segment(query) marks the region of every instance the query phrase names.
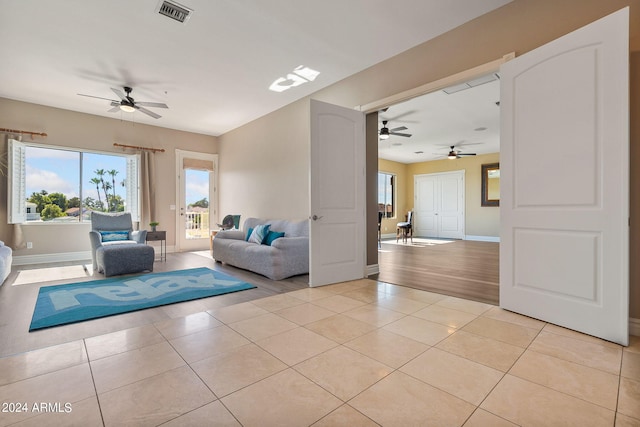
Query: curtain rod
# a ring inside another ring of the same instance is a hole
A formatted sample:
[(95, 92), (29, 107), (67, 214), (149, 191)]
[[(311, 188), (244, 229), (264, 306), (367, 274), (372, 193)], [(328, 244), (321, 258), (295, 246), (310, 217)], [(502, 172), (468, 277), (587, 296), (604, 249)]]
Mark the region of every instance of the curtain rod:
[(47, 133), (36, 132), (17, 130), (4, 128), (0, 128), (0, 133), (14, 134), (25, 135), (30, 135), (32, 139), (34, 135), (37, 136), (47, 137)]
[(139, 146), (126, 145), (117, 143), (112, 144), (118, 147), (135, 149), (156, 152), (165, 152), (165, 149), (151, 148)]

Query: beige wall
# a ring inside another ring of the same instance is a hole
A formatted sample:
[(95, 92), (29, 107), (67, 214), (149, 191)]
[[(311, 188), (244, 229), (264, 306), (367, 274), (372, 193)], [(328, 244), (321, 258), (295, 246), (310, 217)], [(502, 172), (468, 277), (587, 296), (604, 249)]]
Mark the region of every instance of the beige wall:
[(281, 109), (261, 119), (257, 120), (219, 137), (220, 191), (219, 198), (221, 215), (232, 214), (242, 214), (241, 223), (248, 217), (295, 219), (307, 218), (309, 209), (309, 170), (310, 164), (309, 103), (308, 99), (304, 99)]
[[(159, 229), (167, 230), (167, 246), (175, 245), (175, 211), (169, 209), (170, 205), (176, 205), (175, 148), (210, 153), (217, 153), (217, 138), (213, 137), (124, 121), (0, 98), (0, 115), (2, 127), (48, 133), (47, 138), (34, 138), (34, 142), (52, 145), (94, 150), (106, 152), (123, 152), (112, 145), (114, 142), (145, 147), (164, 148), (165, 152), (156, 154), (157, 181), (156, 186), (156, 203), (157, 219), (160, 223)], [(22, 227), (25, 241), (33, 242), (33, 249), (19, 249), (14, 252), (14, 256), (57, 254), (72, 252), (89, 251), (88, 224), (29, 224)], [(13, 226), (7, 225), (6, 190), (7, 186), (6, 177), (0, 175), (0, 240), (11, 241)], [(6, 152), (6, 138), (1, 138), (0, 152)], [(148, 228), (145, 223), (140, 228)]]
[[(314, 99), (351, 108), (379, 100), (497, 59), (510, 52), (520, 55), (626, 6), (631, 5), (630, 28), (630, 45), (632, 53), (640, 51), (640, 0), (516, 0), (507, 5), (379, 64), (347, 78), (312, 95)], [(244, 215), (263, 216), (308, 217), (309, 109), (307, 100), (302, 100), (220, 137), (221, 212), (240, 212)], [(631, 262), (631, 317), (640, 318), (640, 267)], [(640, 64), (635, 59), (631, 71), (632, 84), (636, 88), (632, 95), (632, 104), (637, 114), (639, 99), (637, 85), (640, 78)], [(632, 220), (632, 260), (638, 250), (640, 237)], [(631, 135), (632, 147), (637, 143), (640, 136), (635, 123)], [(640, 208), (640, 203), (635, 196), (632, 200), (632, 219)], [(637, 172), (632, 171), (632, 193), (637, 192), (638, 182)], [(632, 166), (640, 161), (640, 153), (632, 148)], [(368, 179), (374, 179), (378, 171), (368, 170)], [(245, 179), (238, 176), (247, 171), (253, 179)], [(281, 164), (287, 164), (287, 173), (278, 169)], [(376, 241), (368, 241), (368, 247), (376, 245)], [(487, 232), (480, 228), (476, 232), (483, 234)], [(267, 198), (274, 203), (264, 203)], [(260, 200), (257, 205), (251, 200)]]
[(406, 200), (413, 201), (414, 189), (414, 176), (417, 175), (461, 170), (465, 170), (465, 235), (470, 236), (499, 237), (499, 207), (481, 207), (481, 164), (499, 163), (499, 153), (464, 157), (456, 160), (445, 159), (436, 161), (417, 163), (407, 165)]

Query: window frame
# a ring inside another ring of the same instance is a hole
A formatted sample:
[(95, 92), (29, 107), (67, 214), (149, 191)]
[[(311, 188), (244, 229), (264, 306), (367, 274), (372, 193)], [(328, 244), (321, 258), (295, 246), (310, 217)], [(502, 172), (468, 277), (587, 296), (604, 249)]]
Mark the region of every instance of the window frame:
[[(397, 181), (397, 174), (389, 172), (382, 171), (378, 170), (378, 186), (380, 181), (380, 175), (390, 176), (391, 186), (391, 208), (392, 206), (391, 216), (387, 216), (386, 212), (384, 213), (383, 218), (388, 219), (392, 218), (396, 218), (397, 212), (396, 202), (397, 192), (397, 187), (396, 189)], [(378, 206), (380, 205), (380, 200), (377, 200)], [(378, 187), (378, 194), (380, 194), (380, 190)]]
[(127, 184), (125, 212), (131, 212), (133, 222), (140, 222), (140, 190), (141, 158), (140, 154), (125, 154), (95, 150), (81, 149), (74, 147), (67, 147), (19, 141), (14, 139), (8, 139), (8, 159), (7, 218), (9, 224), (33, 225), (52, 224), (58, 225), (77, 224), (84, 224), (88, 223), (80, 213), (78, 222), (32, 221), (27, 221), (26, 206), (26, 147), (32, 147), (42, 149), (61, 150), (79, 153), (79, 196), (81, 200), (81, 212), (82, 214), (82, 191), (84, 187), (82, 181), (83, 173), (82, 154), (87, 153), (101, 155), (123, 157), (126, 161), (126, 169), (127, 173), (126, 180)]

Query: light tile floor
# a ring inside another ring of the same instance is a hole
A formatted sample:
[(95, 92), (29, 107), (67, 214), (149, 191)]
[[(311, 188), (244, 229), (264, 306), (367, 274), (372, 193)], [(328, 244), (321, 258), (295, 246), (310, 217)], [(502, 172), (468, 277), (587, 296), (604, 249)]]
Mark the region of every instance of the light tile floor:
[(505, 311), (494, 306), (367, 280), (362, 280), (317, 288), (310, 288), (195, 313), (0, 358), (0, 424), (25, 426), (68, 425), (97, 426), (133, 425), (138, 426), (432, 426), (640, 426), (640, 338), (634, 336), (628, 348)]

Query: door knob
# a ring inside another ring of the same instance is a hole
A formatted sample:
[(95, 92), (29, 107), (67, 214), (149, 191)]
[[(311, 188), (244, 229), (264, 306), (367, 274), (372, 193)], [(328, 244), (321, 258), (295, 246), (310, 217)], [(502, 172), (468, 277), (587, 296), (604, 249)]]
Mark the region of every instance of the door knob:
[(324, 216), (318, 216), (314, 214), (311, 218), (312, 220), (316, 221), (323, 217)]

